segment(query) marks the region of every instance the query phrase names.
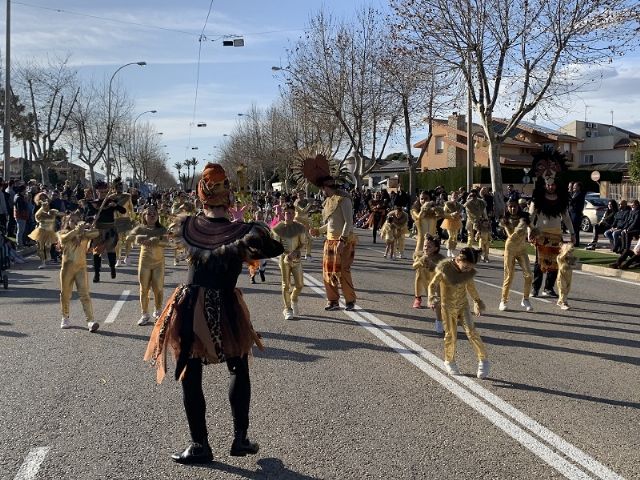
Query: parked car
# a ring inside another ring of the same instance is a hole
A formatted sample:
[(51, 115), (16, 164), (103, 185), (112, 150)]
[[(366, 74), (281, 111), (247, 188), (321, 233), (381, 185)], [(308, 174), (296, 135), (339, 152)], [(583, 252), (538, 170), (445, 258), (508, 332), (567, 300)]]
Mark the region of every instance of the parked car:
[(581, 231), (588, 232), (592, 230), (593, 226), (599, 222), (607, 209), (609, 201), (609, 199), (600, 198), (599, 194), (588, 193), (585, 199), (585, 203), (582, 221), (580, 227)]

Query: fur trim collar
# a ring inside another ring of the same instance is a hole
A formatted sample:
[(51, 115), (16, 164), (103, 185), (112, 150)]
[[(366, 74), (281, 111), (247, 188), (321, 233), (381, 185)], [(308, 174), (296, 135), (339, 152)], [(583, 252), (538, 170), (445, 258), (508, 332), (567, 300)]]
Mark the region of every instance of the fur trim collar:
[(473, 279), (476, 274), (475, 268), (468, 272), (462, 272), (454, 265), (454, 260), (446, 259), (437, 264), (436, 271), (444, 276), (446, 282), (452, 285), (459, 285), (467, 282)]
[(304, 234), (306, 230), (305, 226), (298, 222), (295, 221), (288, 225), (284, 222), (278, 223), (272, 230), (273, 233), (279, 237), (284, 238), (292, 238), (299, 235)]

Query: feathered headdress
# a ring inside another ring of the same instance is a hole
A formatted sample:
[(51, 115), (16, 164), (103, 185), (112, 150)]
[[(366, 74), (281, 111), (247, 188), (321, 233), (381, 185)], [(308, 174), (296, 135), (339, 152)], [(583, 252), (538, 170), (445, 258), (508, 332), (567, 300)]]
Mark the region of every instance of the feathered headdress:
[(344, 186), (355, 183), (352, 174), (346, 166), (337, 162), (329, 160), (324, 154), (318, 154), (312, 157), (306, 157), (293, 167), (293, 177), (299, 185), (303, 184), (305, 180), (320, 188), (327, 185), (336, 186)]

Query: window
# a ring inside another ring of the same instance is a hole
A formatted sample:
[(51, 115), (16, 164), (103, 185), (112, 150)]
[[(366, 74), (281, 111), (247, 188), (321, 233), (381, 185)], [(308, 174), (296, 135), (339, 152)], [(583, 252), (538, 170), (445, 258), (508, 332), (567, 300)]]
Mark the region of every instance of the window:
[(593, 154), (584, 154), (583, 161), (584, 164), (593, 164), (594, 162), (594, 158)]
[(436, 154), (443, 153), (444, 151), (444, 136), (436, 136), (435, 139), (435, 146)]

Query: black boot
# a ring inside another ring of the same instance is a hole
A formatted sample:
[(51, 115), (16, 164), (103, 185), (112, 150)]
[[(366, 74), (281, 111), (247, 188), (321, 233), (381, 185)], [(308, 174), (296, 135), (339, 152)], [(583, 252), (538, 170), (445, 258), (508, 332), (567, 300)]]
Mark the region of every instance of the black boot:
[(108, 262), (110, 267), (111, 274), (111, 278), (114, 279), (116, 278), (116, 256), (115, 252), (108, 252), (107, 254), (108, 258)]
[(265, 272), (261, 270), (259, 272), (261, 280), (261, 282), (265, 282), (266, 278), (265, 280)]
[(99, 283), (100, 281), (101, 260), (101, 256), (94, 253), (93, 258), (94, 274), (93, 283)]
[(255, 454), (259, 452), (259, 446), (257, 442), (252, 442), (248, 439), (246, 431), (239, 431), (235, 433), (235, 437), (231, 447), (230, 454), (232, 456), (243, 456)]
[(213, 453), (207, 441), (203, 443), (193, 443), (187, 447), (182, 453), (176, 453), (171, 456), (172, 460), (181, 464), (199, 464), (208, 463), (213, 460)]

